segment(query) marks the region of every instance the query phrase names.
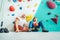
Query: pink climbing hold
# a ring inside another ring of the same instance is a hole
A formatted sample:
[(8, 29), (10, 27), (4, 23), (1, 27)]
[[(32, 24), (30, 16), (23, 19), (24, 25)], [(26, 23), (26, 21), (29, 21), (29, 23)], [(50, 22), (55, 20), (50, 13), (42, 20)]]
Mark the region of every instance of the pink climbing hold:
[(57, 25), (58, 17), (55, 18), (51, 18), (51, 20), (55, 22)]
[(49, 2), (48, 0), (47, 5), (50, 9), (54, 9), (56, 6), (56, 4), (54, 2), (50, 1)]

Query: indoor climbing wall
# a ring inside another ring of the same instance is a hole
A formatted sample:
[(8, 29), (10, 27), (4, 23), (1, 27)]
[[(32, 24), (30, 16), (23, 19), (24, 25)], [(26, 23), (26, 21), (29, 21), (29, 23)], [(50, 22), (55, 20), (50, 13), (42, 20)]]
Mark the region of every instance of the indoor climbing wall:
[(3, 5), (2, 3), (3, 6), (2, 9), (3, 9), (2, 11), (3, 19), (3, 27), (7, 27), (8, 29), (12, 31), (14, 24), (13, 24), (16, 18), (17, 17), (22, 16), (20, 15), (25, 14), (28, 22), (31, 20), (32, 20), (32, 19), (34, 16), (38, 7), (41, 2), (41, 0), (36, 1), (38, 0), (2, 0)]
[(40, 5), (39, 6), (37, 12), (36, 10), (36, 15), (34, 15), (38, 18), (38, 22), (42, 20), (43, 23), (46, 28), (47, 29), (52, 32), (52, 31), (55, 32), (60, 31), (60, 0), (42, 0)]
[[(13, 23), (16, 17), (23, 15), (21, 14), (26, 14), (27, 18), (28, 23), (30, 21), (30, 19), (31, 21), (34, 16), (37, 17), (39, 23), (39, 21), (42, 21), (44, 27), (45, 26), (46, 29), (52, 32), (53, 30), (53, 32), (57, 32), (60, 31), (60, 0), (2, 0), (2, 7), (1, 10), (2, 8), (1, 12), (2, 14), (1, 13), (2, 17), (1, 15), (3, 23), (3, 27), (7, 27), (10, 31), (14, 31), (12, 30), (13, 28), (14, 23), (13, 25)], [(41, 29), (40, 30), (41, 32)]]

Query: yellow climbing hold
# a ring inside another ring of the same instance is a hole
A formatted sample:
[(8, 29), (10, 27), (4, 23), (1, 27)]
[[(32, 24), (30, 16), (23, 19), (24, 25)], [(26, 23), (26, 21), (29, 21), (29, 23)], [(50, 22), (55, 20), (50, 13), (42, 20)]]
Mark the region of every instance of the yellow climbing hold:
[(24, 3), (26, 0), (23, 0)]
[(19, 6), (21, 4), (16, 5)]
[(35, 2), (34, 7), (37, 7), (38, 4), (36, 3)]
[(30, 5), (28, 5), (27, 8), (30, 8)]
[(28, 22), (32, 20), (33, 16), (31, 13), (30, 15), (26, 16), (26, 21)]

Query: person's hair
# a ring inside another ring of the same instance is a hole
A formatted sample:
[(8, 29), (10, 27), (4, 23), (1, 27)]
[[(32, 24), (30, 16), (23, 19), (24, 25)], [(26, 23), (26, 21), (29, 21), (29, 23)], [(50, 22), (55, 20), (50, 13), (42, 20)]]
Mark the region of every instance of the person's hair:
[(37, 17), (34, 17), (33, 20), (34, 22), (34, 19)]

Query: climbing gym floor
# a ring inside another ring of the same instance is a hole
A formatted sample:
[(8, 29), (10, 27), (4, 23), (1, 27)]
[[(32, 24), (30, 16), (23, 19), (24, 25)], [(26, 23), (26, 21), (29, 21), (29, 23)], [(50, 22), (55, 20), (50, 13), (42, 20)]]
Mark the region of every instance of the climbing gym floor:
[(51, 33), (53, 32), (49, 33), (51, 32), (47, 33), (43, 33), (31, 32), (27, 32), (29, 33), (25, 32), (24, 33), (22, 32), (17, 33), (13, 32), (9, 32), (11, 33), (4, 33), (0, 34), (0, 40), (60, 40), (60, 33), (55, 33), (57, 32)]

